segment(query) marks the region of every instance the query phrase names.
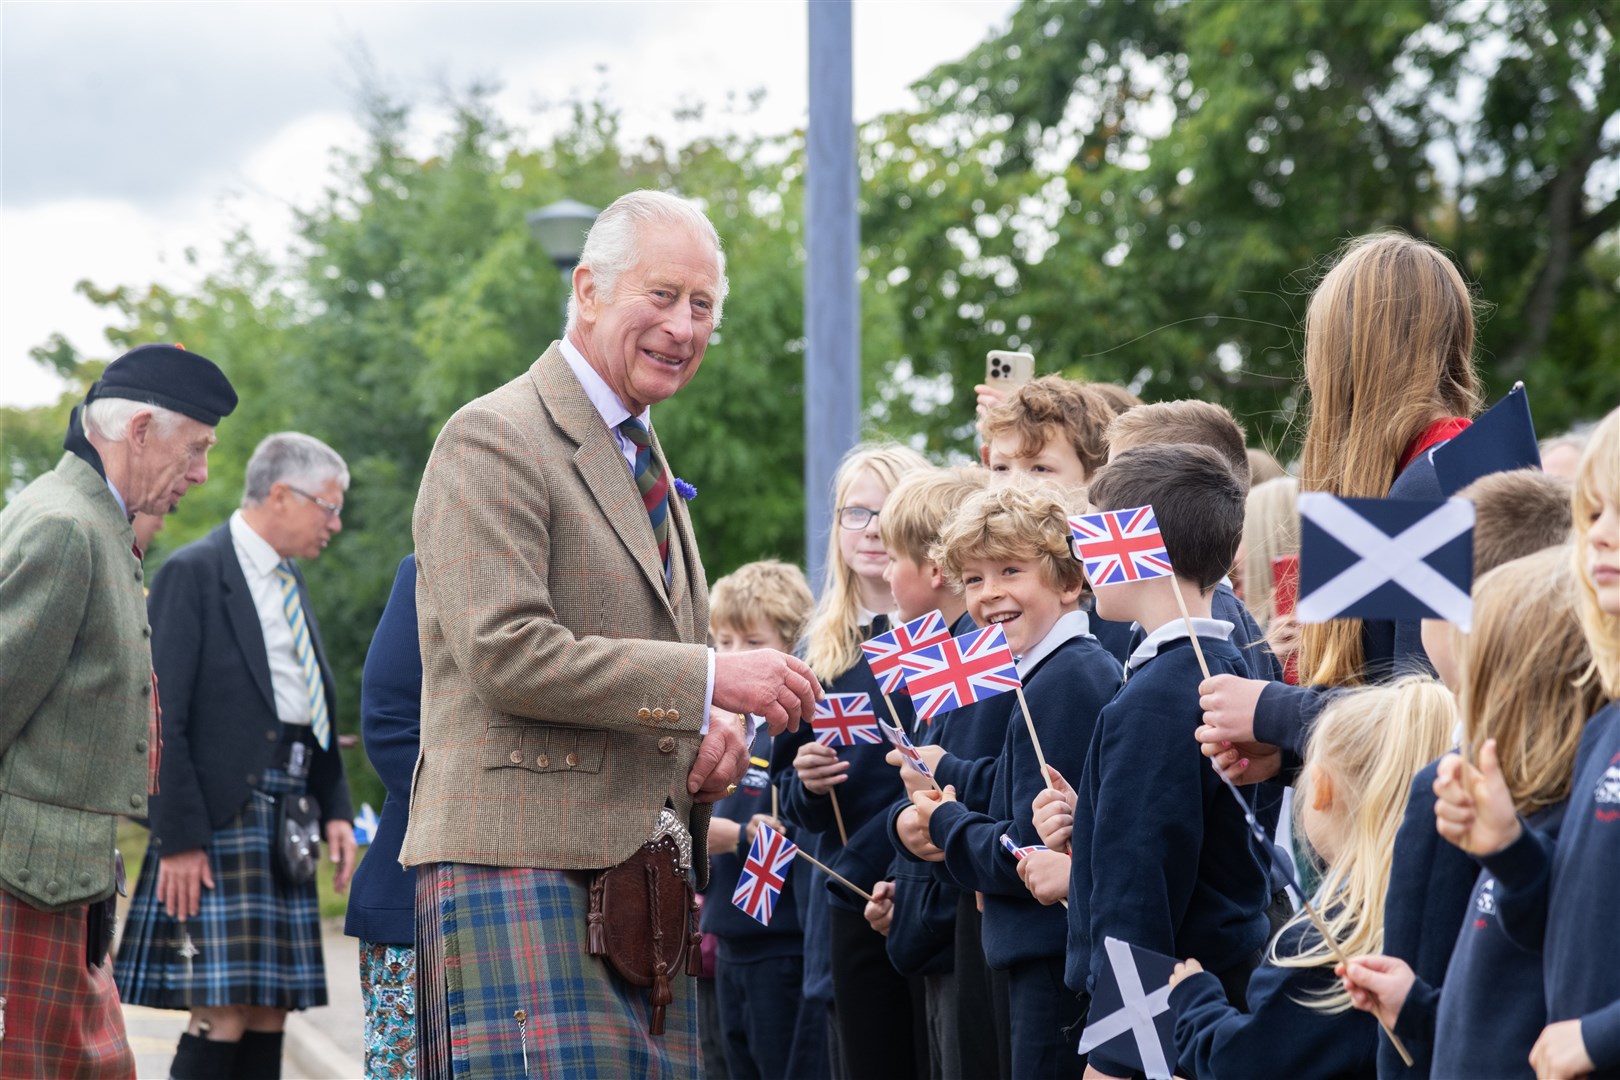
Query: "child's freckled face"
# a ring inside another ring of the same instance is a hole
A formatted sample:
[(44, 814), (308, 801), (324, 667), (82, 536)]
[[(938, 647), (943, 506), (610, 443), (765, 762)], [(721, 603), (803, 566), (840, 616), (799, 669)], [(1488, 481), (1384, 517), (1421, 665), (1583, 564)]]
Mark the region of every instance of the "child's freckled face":
[(1021, 655), (1044, 638), (1062, 615), (1073, 608), (1080, 589), (1058, 591), (1045, 581), (1038, 563), (1034, 560), (980, 559), (965, 559), (961, 568), (965, 600), (970, 614), (978, 626), (1001, 625), (1013, 655)]

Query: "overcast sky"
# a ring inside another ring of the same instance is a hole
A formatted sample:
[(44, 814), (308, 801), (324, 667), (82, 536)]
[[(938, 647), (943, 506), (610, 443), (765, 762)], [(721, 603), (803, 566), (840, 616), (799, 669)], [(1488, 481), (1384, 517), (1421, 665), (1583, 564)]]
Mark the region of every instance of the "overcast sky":
[[(33, 405), (56, 399), (61, 384), (26, 353), (57, 331), (90, 355), (106, 355), (105, 314), (74, 292), (74, 283), (186, 286), (199, 275), (183, 254), (194, 247), (206, 269), (235, 225), (246, 224), (261, 247), (279, 254), (290, 234), (288, 207), (309, 205), (327, 177), (330, 150), (356, 141), (356, 56), (365, 55), (388, 87), (411, 100), (431, 105), (441, 87), (494, 79), (504, 88), (497, 101), (508, 122), (537, 134), (543, 105), (606, 86), (631, 135), (657, 131), (683, 140), (700, 132), (670, 119), (682, 102), (708, 102), (707, 126), (783, 133), (806, 121), (807, 10), (803, 1), (598, 3), (2, 3), (0, 12), (0, 404)], [(856, 0), (854, 49), (856, 114), (859, 120), (911, 103), (908, 85), (939, 63), (957, 58), (1006, 22), (1013, 0)], [(764, 88), (761, 108), (747, 115), (724, 113), (724, 103)], [(424, 107), (416, 137), (426, 146), (436, 118)]]

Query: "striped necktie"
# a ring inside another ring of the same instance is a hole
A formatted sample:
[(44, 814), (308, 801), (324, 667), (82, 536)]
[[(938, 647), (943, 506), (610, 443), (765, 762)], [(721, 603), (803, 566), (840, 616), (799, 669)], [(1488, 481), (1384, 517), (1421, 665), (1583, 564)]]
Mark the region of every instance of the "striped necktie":
[(636, 448), (634, 477), (641, 493), (658, 547), (661, 562), (667, 569), (669, 554), (668, 492), (669, 480), (658, 457), (652, 453), (650, 435), (646, 427), (633, 417), (622, 422), (618, 429)]
[(277, 564), (275, 571), (280, 585), (283, 610), (292, 632), (294, 653), (303, 670), (309, 706), (312, 731), (320, 748), (327, 749), (330, 739), (330, 723), (322, 676), (315, 657), (311, 637), (290, 559)]

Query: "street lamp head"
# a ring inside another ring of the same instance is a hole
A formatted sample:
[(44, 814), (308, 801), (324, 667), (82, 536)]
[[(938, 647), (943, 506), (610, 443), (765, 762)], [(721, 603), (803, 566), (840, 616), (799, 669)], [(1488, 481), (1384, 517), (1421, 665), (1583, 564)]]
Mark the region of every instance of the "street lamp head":
[(595, 208), (571, 199), (564, 199), (528, 213), (526, 218), (531, 234), (554, 264), (566, 274), (579, 262), (585, 237), (600, 211)]

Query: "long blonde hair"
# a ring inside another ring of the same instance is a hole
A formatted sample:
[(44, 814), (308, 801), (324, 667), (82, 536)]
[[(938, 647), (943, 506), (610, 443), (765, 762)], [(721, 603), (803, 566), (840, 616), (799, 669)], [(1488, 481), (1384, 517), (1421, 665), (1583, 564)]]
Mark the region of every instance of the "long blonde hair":
[(1275, 615), (1273, 558), (1299, 554), (1300, 530), (1297, 508), (1298, 480), (1284, 475), (1251, 487), (1247, 497), (1243, 530), (1243, 558), (1239, 569), (1244, 589), (1243, 602), (1263, 631)]
[[(1310, 398), (1309, 421), (1303, 452), (1301, 489), (1357, 498), (1384, 498), (1395, 480), (1404, 451), (1428, 426), (1446, 417), (1474, 415), (1481, 401), (1474, 365), (1475, 323), (1470, 291), (1456, 267), (1438, 248), (1400, 233), (1378, 233), (1350, 241), (1312, 295), (1306, 314), (1304, 372)], [(1359, 619), (1339, 619), (1301, 627), (1301, 677), (1315, 685), (1351, 685), (1362, 682), (1365, 659)]]
[[(1318, 766), (1331, 777), (1333, 802), (1346, 823), (1344, 847), (1324, 870), (1316, 908), (1345, 956), (1378, 954), (1382, 949), (1385, 899), (1395, 838), (1405, 812), (1411, 783), (1419, 769), (1448, 749), (1456, 717), (1454, 699), (1441, 683), (1427, 677), (1408, 676), (1390, 684), (1363, 688), (1332, 700), (1314, 725), (1294, 799), (1296, 836), (1304, 837), (1303, 810), (1312, 800), (1311, 766)], [(1298, 955), (1279, 955), (1276, 944), (1295, 926), (1309, 919), (1303, 911), (1295, 915), (1271, 943), (1270, 962), (1282, 967), (1332, 969), (1336, 960), (1327, 943), (1319, 940)], [(1338, 1013), (1350, 1008), (1348, 993), (1336, 980), (1332, 990), (1302, 1003), (1325, 1012)]]
[(1597, 678), (1608, 698), (1620, 698), (1620, 617), (1604, 612), (1599, 605), (1595, 586), (1587, 570), (1587, 546), (1589, 530), (1606, 496), (1609, 502), (1620, 501), (1620, 407), (1607, 414), (1592, 433), (1577, 469), (1572, 499), (1574, 552), (1573, 557), (1578, 585), (1580, 615), (1592, 654)]
[(854, 571), (844, 563), (838, 543), (839, 525), (835, 514), (860, 476), (869, 475), (889, 493), (904, 474), (929, 466), (922, 454), (897, 443), (861, 443), (852, 448), (843, 458), (834, 477), (832, 505), (835, 517), (829, 529), (822, 593), (808, 630), (806, 662), (823, 683), (835, 679), (855, 665), (861, 657), (860, 592)]

